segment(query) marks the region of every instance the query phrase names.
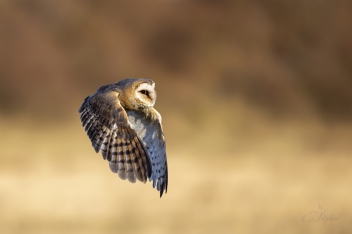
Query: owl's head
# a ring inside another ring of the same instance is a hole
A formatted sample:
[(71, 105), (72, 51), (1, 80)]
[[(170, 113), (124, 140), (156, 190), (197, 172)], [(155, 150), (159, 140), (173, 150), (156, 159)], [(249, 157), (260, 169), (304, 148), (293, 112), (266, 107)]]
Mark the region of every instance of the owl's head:
[(156, 99), (155, 83), (150, 80), (148, 80), (152, 82), (144, 82), (137, 85), (135, 91), (135, 98), (145, 106), (151, 107), (154, 106)]
[(138, 109), (148, 107), (153, 107), (155, 103), (156, 99), (155, 83), (151, 80), (146, 78), (133, 78), (129, 79), (123, 80), (117, 83), (119, 90), (120, 95), (120, 100), (124, 105), (130, 109)]

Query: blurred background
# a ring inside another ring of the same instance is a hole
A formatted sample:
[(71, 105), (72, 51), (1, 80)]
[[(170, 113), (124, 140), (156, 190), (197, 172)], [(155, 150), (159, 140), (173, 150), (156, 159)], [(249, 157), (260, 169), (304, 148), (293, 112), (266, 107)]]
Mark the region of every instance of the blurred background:
[[(351, 171), (352, 159), (352, 1), (306, 1), (254, 0), (246, 1), (212, 0), (88, 1), (0, 0), (0, 233), (248, 233), (352, 233), (352, 207)], [(86, 96), (93, 93), (101, 86), (131, 77), (145, 77), (154, 79), (158, 93), (156, 108), (163, 117), (163, 126), (166, 137), (169, 168), (169, 191), (161, 199), (150, 183), (131, 184), (112, 173), (100, 154), (95, 153), (81, 125), (77, 111)], [(325, 222), (318, 217), (331, 217), (336, 219)], [(305, 220), (301, 218), (314, 210)]]

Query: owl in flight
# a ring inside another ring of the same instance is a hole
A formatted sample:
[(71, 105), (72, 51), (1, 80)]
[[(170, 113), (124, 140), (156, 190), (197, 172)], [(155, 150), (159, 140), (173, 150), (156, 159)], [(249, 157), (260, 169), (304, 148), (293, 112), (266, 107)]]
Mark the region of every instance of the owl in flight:
[(79, 110), (81, 122), (96, 152), (102, 151), (103, 159), (108, 161), (111, 171), (118, 174), (121, 179), (127, 179), (134, 184), (138, 180), (144, 183), (149, 179), (160, 193), (160, 198), (165, 190), (167, 193), (168, 179), (168, 172), (166, 154), (166, 149), (160, 114), (153, 108), (156, 98), (155, 84), (152, 80), (144, 78), (137, 78), (135, 79), (126, 79), (119, 82), (100, 87), (93, 95), (86, 97)]

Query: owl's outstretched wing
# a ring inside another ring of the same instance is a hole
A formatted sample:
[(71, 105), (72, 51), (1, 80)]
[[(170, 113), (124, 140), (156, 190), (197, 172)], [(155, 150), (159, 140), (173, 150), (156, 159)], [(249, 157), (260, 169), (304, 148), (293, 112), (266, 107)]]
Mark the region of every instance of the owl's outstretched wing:
[(86, 132), (89, 137), (96, 152), (101, 151), (104, 159), (108, 160), (111, 171), (118, 174), (120, 178), (125, 180), (126, 178), (133, 183), (138, 179), (140, 181), (145, 183), (151, 175), (151, 164), (148, 156), (148, 152), (145, 147), (141, 139), (137, 136), (136, 132), (132, 129), (125, 110), (121, 105), (118, 96), (118, 92), (114, 91), (98, 91), (95, 94), (86, 98), (79, 110), (81, 122)]
[(150, 159), (152, 166), (152, 173), (149, 179), (153, 181), (153, 187), (160, 191), (160, 198), (165, 190), (167, 193), (168, 181), (168, 172), (166, 152), (166, 148), (164, 136), (162, 129), (161, 122), (161, 116), (155, 109), (151, 109), (153, 118), (147, 118), (143, 116), (138, 112), (134, 111), (127, 111), (129, 122), (133, 125), (137, 135), (141, 138), (145, 145), (147, 149)]

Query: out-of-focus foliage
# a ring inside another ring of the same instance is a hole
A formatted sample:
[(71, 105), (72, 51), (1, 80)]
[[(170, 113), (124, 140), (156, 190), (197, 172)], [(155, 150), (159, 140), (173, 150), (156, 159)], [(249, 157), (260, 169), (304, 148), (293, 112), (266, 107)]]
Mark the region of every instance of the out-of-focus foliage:
[(183, 109), (189, 104), (200, 105), (203, 99), (231, 104), (235, 97), (279, 115), (303, 113), (303, 115), (315, 113), (327, 119), (349, 120), (352, 113), (352, 32), (350, 24), (352, 20), (350, 1), (254, 1), (201, 0), (185, 1), (82, 1), (2, 0), (0, 7), (0, 107), (2, 113), (17, 112), (25, 109), (34, 114), (46, 115), (50, 112), (65, 114), (70, 111), (66, 104), (77, 105), (86, 94), (107, 83), (115, 82), (126, 77), (148, 77), (157, 81), (159, 91), (169, 95), (158, 100), (160, 104), (171, 109), (178, 105)]

